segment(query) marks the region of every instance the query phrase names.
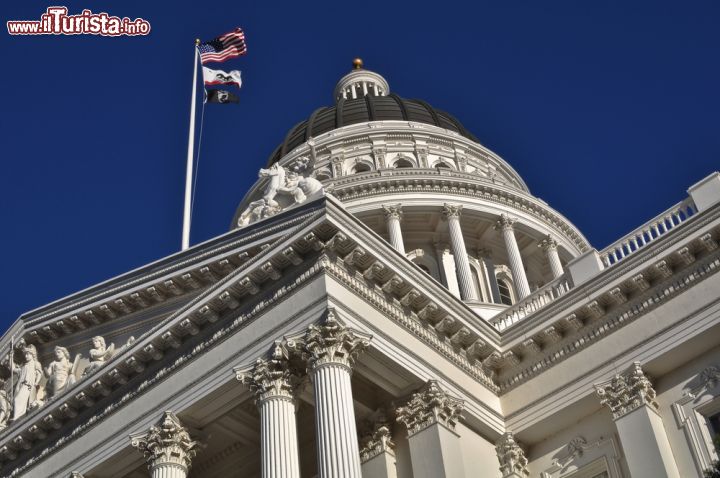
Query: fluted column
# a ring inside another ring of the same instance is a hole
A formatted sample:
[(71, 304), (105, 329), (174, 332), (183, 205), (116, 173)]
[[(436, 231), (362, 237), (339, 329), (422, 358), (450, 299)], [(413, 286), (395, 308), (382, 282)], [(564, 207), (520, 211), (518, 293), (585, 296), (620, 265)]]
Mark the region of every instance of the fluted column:
[(252, 367), (236, 369), (236, 377), (255, 392), (260, 415), (261, 431), (261, 458), (262, 478), (300, 478), (297, 430), (294, 391), (299, 379), (291, 368), (288, 351), (282, 344), (276, 343), (269, 358), (259, 358)]
[(444, 204), (443, 209), (443, 217), (448, 221), (448, 225), (451, 244), (456, 267), (461, 297), (464, 300), (477, 300), (478, 296), (475, 290), (472, 278), (469, 261), (460, 223), (460, 214), (462, 209), (461, 205)]
[(309, 359), (309, 367), (314, 388), (318, 473), (318, 478), (361, 478), (361, 469), (351, 385), (352, 366), (355, 356), (369, 344), (370, 336), (350, 329), (339, 323), (333, 310), (329, 310), (324, 324), (310, 326), (304, 340), (304, 347)]
[(414, 393), (405, 405), (396, 409), (397, 421), (405, 425), (408, 431), (408, 440), (413, 478), (464, 478), (465, 472), (459, 436), (454, 429), (464, 406), (463, 401), (447, 394), (435, 380), (431, 380), (418, 392)]
[(198, 442), (193, 440), (174, 413), (166, 411), (158, 424), (150, 428), (148, 432), (131, 436), (131, 445), (143, 453), (148, 462), (152, 478), (186, 478), (191, 464), (199, 446)]
[(515, 221), (504, 214), (502, 214), (494, 229), (501, 231), (505, 243), (511, 270), (516, 291), (520, 300), (526, 297), (530, 294), (530, 289), (528, 283), (519, 249), (515, 238), (513, 225)]
[(393, 247), (402, 254), (405, 254), (404, 243), (400, 224), (402, 217), (402, 208), (400, 204), (394, 205), (382, 205), (387, 224), (390, 242)]
[(557, 249), (558, 245), (557, 241), (553, 239), (550, 235), (547, 235), (545, 239), (538, 245), (545, 253), (551, 268), (552, 274), (554, 279), (560, 277), (564, 273)]
[(658, 411), (659, 406), (656, 400), (656, 393), (651, 382), (642, 369), (640, 363), (635, 362), (625, 373), (615, 375), (611, 380), (595, 385), (596, 392), (601, 404), (607, 406), (612, 413), (630, 473), (633, 478), (679, 478), (680, 476), (665, 430), (662, 419)]

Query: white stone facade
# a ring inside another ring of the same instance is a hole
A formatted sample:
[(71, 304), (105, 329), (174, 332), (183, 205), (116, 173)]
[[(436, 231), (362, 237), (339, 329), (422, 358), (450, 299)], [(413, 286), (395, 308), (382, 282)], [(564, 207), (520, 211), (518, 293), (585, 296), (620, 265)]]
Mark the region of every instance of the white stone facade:
[[(568, 220), (531, 194), (519, 175), (501, 158), (463, 134), (424, 121), (386, 120), (351, 123), (309, 138), (269, 166), (241, 202), (229, 233), (21, 316), (0, 340), (0, 375), (5, 380), (0, 395), (0, 476), (106, 477), (469, 478), (640, 478), (700, 476), (718, 457), (711, 440), (720, 426), (720, 175), (715, 173), (689, 188), (689, 196), (603, 250), (597, 252)], [(337, 102), (363, 101), (364, 95), (389, 96), (389, 84), (377, 73), (358, 69), (343, 77), (335, 92)]]

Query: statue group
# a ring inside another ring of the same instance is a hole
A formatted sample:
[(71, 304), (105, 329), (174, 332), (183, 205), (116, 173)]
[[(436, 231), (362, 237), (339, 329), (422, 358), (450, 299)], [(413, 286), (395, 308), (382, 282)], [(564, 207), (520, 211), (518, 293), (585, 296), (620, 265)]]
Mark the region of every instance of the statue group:
[[(303, 156), (298, 158), (286, 168), (276, 163), (266, 169), (260, 169), (258, 177), (268, 177), (269, 181), (261, 199), (251, 202), (238, 219), (238, 228), (259, 220), (276, 214), (291, 205), (305, 202), (307, 198), (323, 190), (322, 183), (309, 175), (312, 169), (312, 161), (308, 158)], [(283, 197), (288, 198), (284, 201), (277, 201)]]
[(58, 345), (53, 349), (54, 359), (45, 367), (39, 362), (37, 348), (31, 344), (27, 344), (21, 339), (2, 364), (8, 375), (4, 380), (0, 378), (0, 429), (4, 428), (11, 422), (20, 418), (30, 411), (43, 406), (47, 402), (61, 394), (80, 380), (101, 368), (115, 353), (114, 343), (107, 346), (103, 337), (97, 336), (92, 338), (92, 346), (89, 352), (89, 361), (80, 375), (79, 370), (83, 354), (77, 354), (73, 360), (67, 348)]

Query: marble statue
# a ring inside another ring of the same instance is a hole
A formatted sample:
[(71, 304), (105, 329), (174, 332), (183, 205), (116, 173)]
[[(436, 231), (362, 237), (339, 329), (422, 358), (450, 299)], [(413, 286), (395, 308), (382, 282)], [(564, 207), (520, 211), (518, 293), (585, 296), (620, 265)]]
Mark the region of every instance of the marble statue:
[(61, 393), (67, 387), (75, 384), (75, 378), (72, 372), (73, 365), (70, 359), (70, 352), (64, 347), (56, 346), (54, 350), (55, 356), (55, 360), (50, 363), (45, 369), (45, 373), (48, 379), (46, 385), (46, 391), (49, 397), (53, 397)]
[(8, 397), (8, 393), (6, 389), (6, 381), (0, 378), (0, 430), (6, 428), (11, 415), (12, 406), (11, 401)]
[(106, 347), (105, 339), (101, 336), (97, 336), (92, 339), (93, 348), (89, 352), (90, 358), (90, 362), (83, 372), (82, 377), (86, 376), (101, 368), (113, 355), (115, 348), (113, 343)]
[(37, 358), (37, 350), (32, 344), (22, 349), (24, 359), (23, 363), (13, 367), (13, 372), (15, 375), (15, 384), (13, 394), (13, 407), (12, 420), (16, 420), (26, 414), (28, 410), (41, 405), (43, 393), (40, 386), (40, 382), (43, 376), (43, 371), (40, 363)]
[(300, 157), (286, 168), (276, 163), (269, 168), (259, 170), (259, 177), (268, 177), (269, 181), (264, 191), (261, 199), (251, 202), (238, 219), (238, 226), (241, 227), (259, 220), (276, 214), (284, 208), (276, 199), (278, 195), (292, 197), (292, 204), (299, 204), (305, 202), (307, 198), (323, 190), (321, 182), (314, 178), (301, 174), (311, 171), (311, 160), (306, 157)]

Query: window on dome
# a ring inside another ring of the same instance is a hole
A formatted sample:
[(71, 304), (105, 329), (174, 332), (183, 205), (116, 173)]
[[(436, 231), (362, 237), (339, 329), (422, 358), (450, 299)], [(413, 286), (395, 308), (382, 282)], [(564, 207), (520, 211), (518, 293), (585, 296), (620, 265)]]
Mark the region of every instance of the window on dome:
[(430, 269), (425, 265), (424, 264), (416, 263), (417, 266), (429, 275), (431, 275)]
[(330, 179), (330, 174), (326, 172), (317, 172), (315, 177), (316, 177), (317, 180), (322, 181)]
[(367, 172), (371, 171), (371, 169), (369, 165), (364, 163), (357, 163), (352, 169), (352, 173), (354, 174)]
[(505, 280), (498, 279), (497, 284), (498, 282), (498, 288), (499, 290), (501, 303), (507, 305), (512, 305), (512, 298), (509, 285)]
[(394, 163), (394, 167), (397, 168), (412, 168), (413, 166), (412, 162), (406, 159), (401, 158)]
[(438, 163), (434, 166), (438, 169), (452, 169), (452, 167), (448, 164), (444, 162), (439, 162), (441, 163)]

